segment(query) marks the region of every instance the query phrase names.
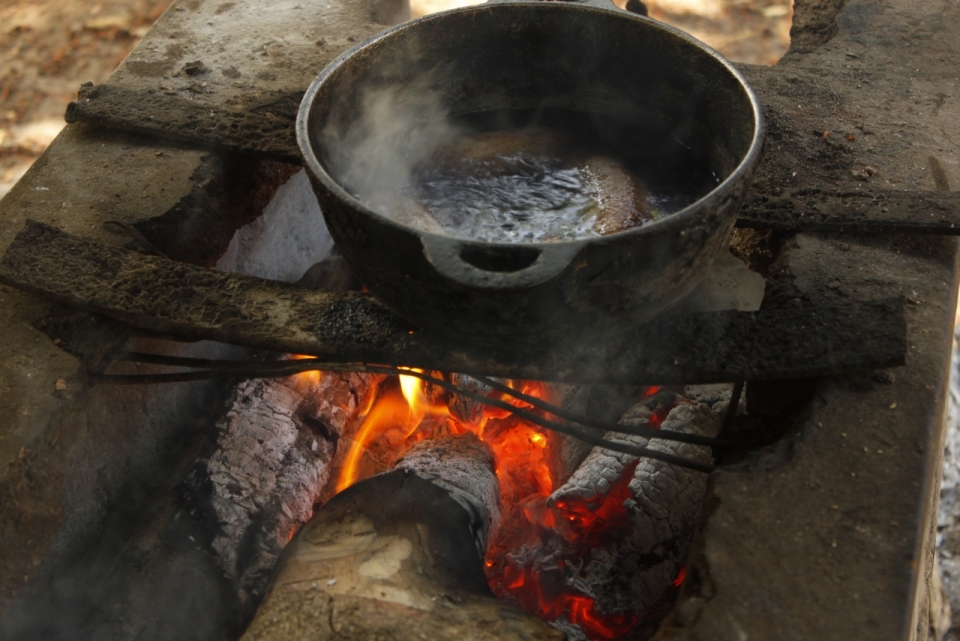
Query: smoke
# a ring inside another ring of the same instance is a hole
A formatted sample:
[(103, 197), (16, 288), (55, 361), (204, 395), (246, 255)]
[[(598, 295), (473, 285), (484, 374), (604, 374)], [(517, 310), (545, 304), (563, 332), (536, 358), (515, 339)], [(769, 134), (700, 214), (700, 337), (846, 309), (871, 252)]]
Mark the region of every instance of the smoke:
[[(446, 101), (439, 89), (444, 72), (436, 68), (413, 79), (364, 89), (361, 94), (359, 117), (351, 118), (341, 113), (335, 114), (320, 135), (320, 144), (329, 153), (328, 168), (335, 179), (349, 191), (389, 216), (391, 210), (384, 204), (394, 202), (397, 195), (409, 191), (412, 173), (440, 149), (450, 144), (465, 133), (465, 128), (452, 121)], [(347, 122), (344, 128), (338, 124)]]

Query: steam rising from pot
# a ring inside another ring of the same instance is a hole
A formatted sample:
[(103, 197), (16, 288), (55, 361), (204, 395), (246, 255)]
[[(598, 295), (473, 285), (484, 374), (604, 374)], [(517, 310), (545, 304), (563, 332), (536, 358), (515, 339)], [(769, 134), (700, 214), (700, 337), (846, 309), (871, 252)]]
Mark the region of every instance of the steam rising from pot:
[[(651, 158), (627, 150), (652, 148), (643, 138), (643, 128), (607, 118), (555, 109), (491, 111), (452, 117), (443, 96), (435, 87), (444, 86), (442, 72), (435, 70), (416, 79), (414, 86), (397, 84), (369, 88), (361, 93), (359, 114), (344, 127), (338, 125), (344, 119), (332, 118), (320, 133), (321, 144), (328, 150), (328, 169), (348, 191), (378, 213), (419, 230), (490, 242), (550, 242), (605, 235), (638, 227), (685, 206), (707, 189), (691, 188), (675, 176), (657, 178)], [(653, 178), (654, 191), (648, 188), (647, 176)]]
[(451, 119), (448, 108), (435, 87), (440, 71), (423, 75), (412, 85), (408, 83), (367, 88), (362, 93), (360, 109), (362, 114), (343, 129), (336, 124), (339, 119), (333, 118), (320, 133), (320, 144), (330, 152), (329, 170), (348, 191), (364, 200), (371, 201), (401, 193), (409, 188), (414, 168), (424, 163), (443, 146), (451, 144), (466, 132)]

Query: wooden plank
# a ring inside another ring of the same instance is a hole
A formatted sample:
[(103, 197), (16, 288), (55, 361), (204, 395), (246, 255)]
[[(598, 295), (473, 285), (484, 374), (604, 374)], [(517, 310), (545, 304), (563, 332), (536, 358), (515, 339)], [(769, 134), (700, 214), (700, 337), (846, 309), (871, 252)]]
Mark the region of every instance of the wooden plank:
[(960, 235), (960, 193), (876, 190), (850, 191), (833, 191), (818, 189), (799, 189), (778, 195), (752, 191), (737, 220), (737, 227), (791, 231), (816, 231), (842, 233), (909, 233), (951, 235)]
[(547, 348), (521, 344), (509, 350), (455, 342), (443, 335), (411, 326), (365, 293), (332, 292), (207, 269), (85, 240), (35, 222), (28, 222), (0, 262), (0, 281), (146, 329), (196, 339), (207, 339), (292, 353), (312, 354), (334, 362), (364, 362), (522, 379), (648, 384), (762, 380), (828, 375), (859, 369), (903, 365), (906, 351), (905, 321), (901, 301), (851, 305), (840, 309), (809, 309), (667, 315), (618, 338)]

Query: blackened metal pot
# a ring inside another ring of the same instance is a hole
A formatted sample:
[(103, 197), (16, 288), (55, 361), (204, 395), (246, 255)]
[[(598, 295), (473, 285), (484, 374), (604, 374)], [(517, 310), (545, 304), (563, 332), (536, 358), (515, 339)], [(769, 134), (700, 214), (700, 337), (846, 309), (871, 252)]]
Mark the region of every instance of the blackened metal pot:
[[(297, 122), (298, 141), (329, 230), (364, 285), (382, 302), (417, 326), (439, 329), (463, 340), (500, 345), (565, 341), (620, 333), (656, 316), (688, 294), (728, 245), (737, 214), (762, 150), (764, 128), (760, 104), (740, 73), (719, 54), (683, 32), (599, 0), (581, 2), (511, 0), (440, 13), (394, 27), (354, 47), (326, 67), (306, 92)], [(662, 133), (662, 140), (694, 151), (716, 174), (716, 186), (684, 209), (647, 226), (598, 238), (539, 244), (487, 243), (426, 232), (382, 216), (363, 204), (331, 169), (345, 149), (329, 142), (355, 125), (371, 109), (370, 94), (386, 87), (414, 105), (426, 82), (449, 115), (555, 108), (637, 122)]]

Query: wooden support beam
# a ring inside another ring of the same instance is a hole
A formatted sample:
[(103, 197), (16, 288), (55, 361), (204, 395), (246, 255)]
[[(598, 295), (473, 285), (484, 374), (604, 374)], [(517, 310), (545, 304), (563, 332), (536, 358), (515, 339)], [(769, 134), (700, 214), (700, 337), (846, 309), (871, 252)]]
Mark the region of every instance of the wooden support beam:
[(312, 354), (331, 362), (388, 364), (499, 377), (568, 382), (604, 382), (630, 384), (698, 383), (799, 378), (902, 365), (906, 354), (906, 333), (902, 302), (897, 300), (832, 308), (705, 313), (663, 316), (625, 335), (550, 347), (521, 344), (509, 350), (456, 342), (436, 332), (413, 327), (365, 293), (333, 292), (207, 269), (85, 240), (35, 222), (27, 223), (0, 262), (0, 282), (147, 329), (194, 339), (206, 339), (291, 353)]

